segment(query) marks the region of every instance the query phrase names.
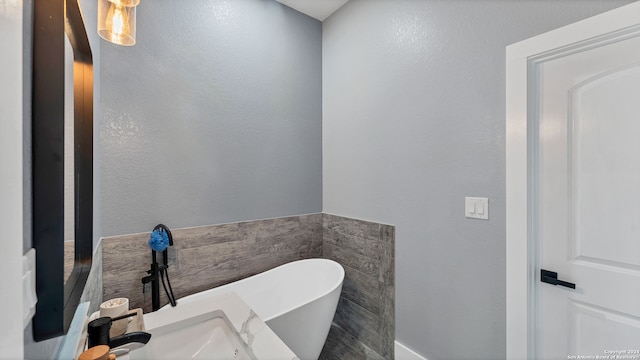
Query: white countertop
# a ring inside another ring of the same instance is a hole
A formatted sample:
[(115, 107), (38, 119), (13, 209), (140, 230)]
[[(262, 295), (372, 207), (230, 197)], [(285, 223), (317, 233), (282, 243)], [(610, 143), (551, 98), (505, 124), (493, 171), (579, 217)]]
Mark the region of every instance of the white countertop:
[[(144, 314), (144, 321), (145, 331), (149, 331), (187, 319), (203, 317), (217, 310), (222, 310), (232, 325), (246, 345), (259, 360), (284, 360), (288, 359), (295, 360), (300, 360), (287, 346), (249, 307), (236, 293), (227, 293), (216, 297), (194, 301), (180, 307), (180, 300), (175, 308), (168, 307), (152, 313)], [(117, 360), (129, 360), (128, 354), (118, 355)], [(153, 342), (153, 336), (150, 341)]]
[(165, 308), (160, 311), (144, 315), (145, 328), (149, 330), (179, 320), (201, 315), (219, 309), (225, 313), (233, 326), (258, 359), (299, 359), (282, 341), (253, 311), (237, 294), (232, 292), (224, 294), (211, 298), (193, 301), (186, 306), (181, 307), (178, 299), (178, 306)]

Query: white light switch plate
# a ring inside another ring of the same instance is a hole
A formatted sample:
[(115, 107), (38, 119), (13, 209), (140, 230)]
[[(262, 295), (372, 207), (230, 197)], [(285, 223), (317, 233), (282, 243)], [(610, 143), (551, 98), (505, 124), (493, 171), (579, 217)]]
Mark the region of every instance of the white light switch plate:
[(489, 205), (488, 198), (472, 197), (465, 197), (465, 216), (468, 218), (483, 219), (488, 220), (489, 210)]

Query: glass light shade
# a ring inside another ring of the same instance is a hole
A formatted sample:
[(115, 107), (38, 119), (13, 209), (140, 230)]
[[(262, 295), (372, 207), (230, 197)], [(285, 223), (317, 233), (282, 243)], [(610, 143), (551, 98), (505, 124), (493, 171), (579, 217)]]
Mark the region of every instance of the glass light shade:
[(114, 3), (118, 3), (124, 6), (132, 7), (132, 6), (134, 7), (140, 4), (140, 0), (109, 0)]
[(140, 0), (98, 0), (98, 34), (104, 39), (115, 44), (127, 46), (131, 46), (135, 44), (136, 40), (136, 7), (127, 5), (128, 4), (138, 4)]

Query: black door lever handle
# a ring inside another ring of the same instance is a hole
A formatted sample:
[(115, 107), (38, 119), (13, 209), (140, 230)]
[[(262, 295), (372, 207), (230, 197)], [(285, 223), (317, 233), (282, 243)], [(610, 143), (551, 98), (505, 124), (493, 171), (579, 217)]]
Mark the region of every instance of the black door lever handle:
[(541, 270), (541, 281), (545, 283), (548, 283), (554, 285), (558, 285), (573, 289), (577, 288), (576, 287), (574, 283), (572, 283), (564, 281), (558, 279), (558, 274), (555, 272), (550, 271), (542, 269)]

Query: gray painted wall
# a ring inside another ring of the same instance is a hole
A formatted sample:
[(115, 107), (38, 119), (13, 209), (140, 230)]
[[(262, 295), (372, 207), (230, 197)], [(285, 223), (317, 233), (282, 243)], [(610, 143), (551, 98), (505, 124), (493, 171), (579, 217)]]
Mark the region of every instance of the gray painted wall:
[(180, 1), (169, 0), (141, 1), (137, 11), (137, 44), (133, 47), (121, 47), (102, 42), (101, 123), (99, 127), (100, 165), (100, 191), (102, 236), (150, 231), (159, 221), (176, 228), (320, 212), (322, 207), (321, 23), (271, 0), (212, 1), (206, 0)]
[[(396, 225), (396, 339), (429, 359), (496, 359), (505, 357), (505, 48), (509, 44), (630, 2), (626, 0), (541, 0), (537, 1), (405, 0), (352, 0), (323, 23), (323, 212)], [(490, 198), (490, 221), (470, 220), (464, 218), (464, 196), (481, 196)]]

